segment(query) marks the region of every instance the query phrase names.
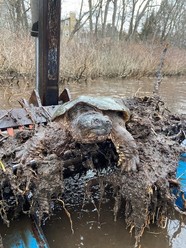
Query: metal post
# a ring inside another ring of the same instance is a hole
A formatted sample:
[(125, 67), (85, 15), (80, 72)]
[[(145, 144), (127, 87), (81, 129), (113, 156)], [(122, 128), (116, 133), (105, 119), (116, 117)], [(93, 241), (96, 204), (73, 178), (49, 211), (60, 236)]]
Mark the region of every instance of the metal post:
[(39, 91), (39, 40), (37, 36), (35, 39), (35, 61), (36, 75), (36, 81), (35, 88), (38, 93)]
[(39, 1), (37, 0), (30, 0), (31, 9), (32, 23), (31, 35), (34, 37), (35, 37), (35, 59), (36, 77), (36, 82), (35, 87), (37, 92), (38, 92), (39, 82), (39, 44), (38, 33), (38, 29), (39, 11)]
[(58, 88), (59, 74), (59, 68), (60, 46), (60, 25), (61, 17), (60, 19), (61, 11), (61, 0), (39, 0), (39, 82), (38, 89), (42, 104), (46, 106), (49, 105), (58, 105), (59, 86)]

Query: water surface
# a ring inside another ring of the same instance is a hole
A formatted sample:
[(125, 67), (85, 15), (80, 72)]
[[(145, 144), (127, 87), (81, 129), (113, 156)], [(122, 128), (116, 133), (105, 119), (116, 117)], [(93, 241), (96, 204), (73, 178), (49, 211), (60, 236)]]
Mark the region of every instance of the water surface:
[[(81, 94), (88, 94), (93, 96), (96, 95), (114, 96), (121, 97), (127, 97), (136, 96), (140, 97), (145, 96), (151, 96), (153, 91), (153, 85), (155, 79), (131, 80), (121, 80), (112, 79), (108, 80), (99, 80), (90, 82), (86, 84), (71, 84), (67, 85), (71, 92), (73, 98)], [(177, 113), (177, 112), (181, 113), (186, 114), (186, 79), (182, 78), (165, 78), (162, 82), (160, 89), (160, 95), (167, 105), (169, 109)]]
[[(74, 97), (84, 94), (94, 95), (92, 96), (99, 95), (125, 97), (137, 96), (141, 97), (146, 95), (148, 96), (152, 95), (153, 89), (153, 84), (155, 79), (131, 80), (124, 80), (112, 79), (108, 80), (97, 80), (88, 82), (87, 84), (83, 83), (71, 83), (60, 86), (60, 93), (64, 87), (69, 87), (73, 99)], [(181, 113), (186, 114), (186, 78), (163, 78), (160, 89), (160, 94), (162, 98), (170, 109), (176, 113)], [(25, 82), (19, 82), (19, 85), (10, 85), (8, 86), (0, 84), (0, 103), (1, 109), (6, 108), (19, 107), (18, 101), (22, 97), (28, 99), (33, 88), (32, 84), (30, 87)]]

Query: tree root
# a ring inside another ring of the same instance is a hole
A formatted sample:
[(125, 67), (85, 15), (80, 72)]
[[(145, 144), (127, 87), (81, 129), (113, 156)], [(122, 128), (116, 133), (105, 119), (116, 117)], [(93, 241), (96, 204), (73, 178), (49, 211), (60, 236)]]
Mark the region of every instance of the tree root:
[(74, 234), (73, 223), (71, 218), (71, 214), (69, 212), (66, 208), (65, 204), (63, 200), (58, 198), (57, 200), (61, 203), (62, 203), (62, 206), (65, 211), (66, 214), (69, 219), (71, 228), (72, 234)]

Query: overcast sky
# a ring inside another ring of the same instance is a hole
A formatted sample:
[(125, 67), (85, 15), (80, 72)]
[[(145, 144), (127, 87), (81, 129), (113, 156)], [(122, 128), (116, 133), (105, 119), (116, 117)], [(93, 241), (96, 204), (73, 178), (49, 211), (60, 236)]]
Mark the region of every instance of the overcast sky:
[[(62, 0), (62, 19), (63, 17), (68, 15), (70, 11), (75, 12), (76, 12), (77, 15), (79, 13), (80, 5), (80, 4), (82, 0)], [(87, 0), (86, 2), (88, 2)]]
[[(61, 0), (62, 4), (62, 18), (67, 17), (70, 11), (75, 12), (78, 16), (80, 8), (80, 3), (81, 5), (82, 0)], [(83, 5), (84, 7), (84, 11), (87, 11), (88, 9), (88, 0), (86, 0)], [(156, 0), (156, 2), (157, 4), (161, 2), (163, 0)]]

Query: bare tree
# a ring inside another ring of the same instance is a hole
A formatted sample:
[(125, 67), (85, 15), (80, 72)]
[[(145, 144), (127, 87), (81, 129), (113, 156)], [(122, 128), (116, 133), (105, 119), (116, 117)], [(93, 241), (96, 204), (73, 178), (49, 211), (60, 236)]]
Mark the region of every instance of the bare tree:
[[(81, 3), (79, 14), (78, 20), (77, 20), (74, 28), (70, 35), (69, 40), (70, 41), (79, 30), (86, 24), (89, 19), (90, 21), (90, 17), (91, 15), (91, 19), (94, 14), (98, 6), (98, 4), (97, 4), (90, 9), (88, 10), (90, 11), (84, 12), (83, 11), (84, 0), (82, 0)], [(92, 28), (93, 30), (93, 26), (92, 24)]]
[(136, 35), (138, 27), (139, 27), (140, 22), (142, 18), (145, 14), (145, 12), (147, 9), (151, 0), (132, 0), (131, 13), (131, 15), (129, 27), (127, 39), (135, 38), (133, 37)]
[(157, 21), (156, 16), (154, 10), (150, 9), (148, 14), (145, 16), (145, 20), (143, 24), (142, 23), (141, 33), (140, 31), (140, 36), (142, 40), (149, 40), (149, 39), (154, 41), (154, 40), (156, 33), (156, 29)]
[(184, 1), (182, 2), (184, 2), (182, 7), (180, 11), (177, 12), (179, 12), (176, 17), (176, 21), (175, 21), (173, 26), (172, 29), (171, 34), (169, 34), (169, 38), (173, 44), (175, 44), (177, 46), (186, 48), (186, 2)]
[(89, 6), (89, 22), (90, 32), (92, 35), (93, 31), (93, 26), (92, 13), (92, 0), (88, 0)]
[(30, 7), (26, 8), (26, 2), (23, 0), (4, 0), (8, 11), (8, 21), (10, 24), (11, 29), (17, 30), (24, 29), (28, 29), (28, 22), (27, 11), (28, 11)]
[(183, 16), (183, 11), (182, 11), (185, 4), (185, 1), (181, 0), (163, 0), (161, 3), (159, 10), (156, 17), (157, 21), (157, 34), (159, 37), (160, 41), (166, 40), (167, 38), (171, 36), (175, 26), (177, 26), (178, 21), (182, 14)]
[[(94, 13), (96, 13), (95, 22), (95, 36), (97, 40), (98, 38), (98, 32), (99, 26), (98, 28), (99, 24), (99, 19), (102, 15), (102, 12), (103, 0), (99, 0), (98, 5), (97, 11)], [(101, 22), (102, 24), (102, 21)]]
[(29, 28), (29, 23), (27, 14), (29, 9), (30, 9), (30, 4), (26, 9), (26, 2), (23, 0), (21, 0), (22, 12), (22, 24), (25, 28), (27, 31)]
[(107, 0), (105, 6), (104, 15), (104, 19), (102, 25), (102, 37), (105, 37), (106, 27), (107, 23), (107, 19), (108, 15), (109, 5), (111, 1), (112, 0)]
[(123, 39), (122, 38), (124, 24), (126, 15), (126, 10), (125, 9), (126, 5), (125, 0), (122, 0), (122, 9), (121, 18), (121, 22), (119, 32), (119, 40)]
[(113, 38), (115, 34), (115, 30), (116, 16), (117, 12), (118, 8), (117, 10), (118, 6), (118, 0), (113, 0), (113, 7), (112, 22), (112, 38)]

